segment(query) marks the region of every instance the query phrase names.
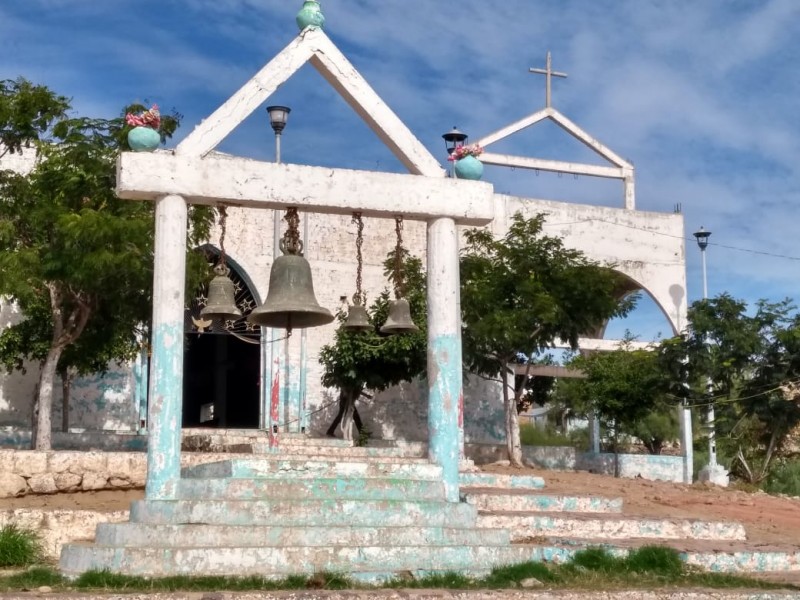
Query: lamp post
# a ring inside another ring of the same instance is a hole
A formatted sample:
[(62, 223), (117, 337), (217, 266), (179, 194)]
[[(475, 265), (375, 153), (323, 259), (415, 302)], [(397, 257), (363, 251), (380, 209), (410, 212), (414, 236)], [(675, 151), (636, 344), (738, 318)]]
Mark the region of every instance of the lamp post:
[[(442, 135), (443, 140), (444, 139), (448, 155), (448, 157), (452, 155), (456, 148), (465, 144), (468, 137), (468, 135), (460, 131), (454, 126), (452, 130)], [(453, 172), (451, 169), (451, 176), (453, 176)]]
[[(709, 460), (707, 465), (699, 472), (698, 477), (700, 481), (707, 481), (725, 487), (730, 483), (727, 472), (722, 466), (717, 463), (717, 458), (715, 432), (715, 415), (713, 393), (713, 382), (711, 376), (707, 376), (706, 391), (708, 404), (707, 411), (708, 444), (709, 450)], [(696, 240), (701, 253), (702, 263), (703, 293), (703, 299), (708, 300), (706, 257), (706, 251), (711, 233), (702, 227), (693, 234)]]
[(283, 106), (268, 106), (266, 109), (269, 115), (270, 124), (275, 133), (275, 139), (276, 149), (275, 156), (276, 156), (275, 163), (281, 163), (281, 136), (287, 122), (289, 113), (292, 112), (290, 108)]
[[(266, 394), (264, 405), (264, 422), (272, 435), (277, 434), (279, 423), (274, 422), (277, 415), (277, 420), (281, 421), (280, 416), (285, 413), (285, 400), (282, 393), (281, 386), (285, 386), (283, 371), (281, 362), (287, 360), (288, 352), (288, 339), (285, 343), (282, 356), (279, 340), (281, 336), (281, 329), (267, 329), (265, 338), (269, 340), (269, 381), (264, 390)], [(270, 123), (275, 135), (275, 162), (281, 164), (281, 138), (291, 110), (288, 106), (267, 106)], [(281, 210), (273, 210), (273, 261), (280, 255), (281, 223)], [(284, 410), (281, 410), (282, 399), (284, 403)]]

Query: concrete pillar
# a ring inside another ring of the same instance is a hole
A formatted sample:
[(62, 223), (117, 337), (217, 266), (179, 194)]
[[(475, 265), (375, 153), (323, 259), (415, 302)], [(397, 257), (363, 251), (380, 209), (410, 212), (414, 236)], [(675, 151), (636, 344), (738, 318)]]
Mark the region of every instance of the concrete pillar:
[(169, 499), (174, 493), (174, 484), (180, 475), (181, 424), (184, 351), (184, 298), (186, 259), (187, 205), (181, 196), (169, 195), (157, 199), (155, 206), (155, 236), (152, 332), (152, 347), (148, 415), (148, 441), (146, 495), (147, 499)]
[(684, 483), (691, 484), (693, 481), (693, 446), (692, 423), (691, 410), (683, 406), (677, 406), (680, 428), (680, 439), (683, 461), (683, 479)]
[(598, 454), (600, 453), (600, 421), (597, 413), (592, 413), (589, 418), (589, 449), (591, 453)]
[(458, 233), (454, 219), (439, 218), (429, 222), (427, 229), (427, 291), (428, 337), (427, 369), (429, 392), (428, 426), (429, 430), (429, 455), (431, 460), (442, 467), (446, 498), (450, 502), (459, 502), (458, 473), (460, 450), (459, 417), (462, 400), (462, 355), (460, 331), (459, 296), (459, 255)]

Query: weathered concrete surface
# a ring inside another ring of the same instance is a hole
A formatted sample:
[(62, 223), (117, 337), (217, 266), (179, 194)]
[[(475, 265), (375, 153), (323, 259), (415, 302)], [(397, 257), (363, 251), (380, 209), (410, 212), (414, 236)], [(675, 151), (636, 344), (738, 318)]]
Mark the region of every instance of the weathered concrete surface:
[(479, 472), (462, 472), (459, 477), (459, 481), (462, 488), (489, 488), (512, 489), (540, 489), (545, 487), (545, 482), (543, 478), (538, 477)]
[(591, 516), (547, 513), (539, 514), (495, 513), (479, 514), (477, 526), (491, 528), (507, 528), (511, 533), (513, 542), (542, 536), (572, 537), (582, 539), (596, 539), (611, 540), (635, 538), (656, 540), (673, 539), (732, 540), (746, 540), (745, 528), (740, 523), (676, 519), (638, 518), (599, 514)]
[(473, 527), (477, 516), (476, 507), (463, 503), (451, 503), (428, 501), (392, 501), (340, 500), (333, 498), (328, 500), (280, 499), (264, 499), (248, 501), (227, 501), (155, 500), (134, 501), (131, 506), (131, 522), (157, 524), (182, 523), (213, 523), (223, 525), (341, 526), (345, 525), (372, 526), (402, 526)]
[(101, 523), (121, 523), (128, 520), (128, 511), (53, 510), (29, 509), (12, 509), (0, 512), (0, 527), (12, 524), (35, 531), (40, 535), (44, 553), (49, 559), (58, 558), (63, 545), (80, 540), (94, 540), (96, 527)]
[(122, 545), (140, 547), (152, 545), (154, 539), (169, 539), (175, 545), (181, 547), (218, 545), (227, 546), (236, 545), (240, 547), (301, 545), (310, 547), (329, 546), (378, 546), (390, 539), (393, 544), (410, 546), (429, 545), (434, 546), (467, 545), (500, 546), (509, 544), (509, 533), (503, 529), (462, 529), (443, 527), (367, 527), (345, 526), (321, 528), (317, 527), (245, 526), (218, 526), (205, 524), (189, 525), (153, 525), (124, 523), (100, 524), (97, 529), (96, 543), (107, 546)]
[(237, 479), (225, 478), (209, 479), (181, 479), (177, 484), (177, 497), (187, 500), (249, 500), (268, 497), (290, 499), (315, 499), (322, 500), (330, 498), (376, 500), (437, 500), (443, 497), (444, 487), (441, 481), (378, 477), (358, 478), (318, 478), (295, 481), (290, 479)]
[(622, 500), (618, 498), (607, 498), (596, 496), (573, 496), (521, 490), (507, 490), (501, 491), (466, 489), (463, 494), (467, 502), (481, 511), (502, 512), (555, 512), (602, 513), (620, 513), (622, 509)]

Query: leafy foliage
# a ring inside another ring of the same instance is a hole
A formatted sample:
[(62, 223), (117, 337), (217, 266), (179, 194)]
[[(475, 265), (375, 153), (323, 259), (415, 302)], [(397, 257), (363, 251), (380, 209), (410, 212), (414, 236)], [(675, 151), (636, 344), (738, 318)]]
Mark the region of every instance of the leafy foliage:
[(735, 475), (755, 485), (767, 478), (773, 459), (785, 453), (787, 442), (800, 425), (800, 395), (793, 391), (800, 376), (800, 319), (789, 299), (778, 302), (758, 301), (752, 311), (744, 301), (722, 294), (714, 298), (693, 303), (688, 312), (691, 327), (688, 335), (662, 343), (661, 355), (667, 369), (674, 373), (685, 364), (686, 384), (682, 398), (701, 410), (712, 400), (716, 405), (716, 432), (721, 454), (735, 456), (731, 469)]
[[(340, 401), (353, 402), (366, 390), (378, 392), (405, 381), (409, 381), (424, 374), (427, 365), (426, 279), (420, 259), (405, 253), (402, 259), (402, 274), (404, 281), (405, 297), (409, 302), (412, 319), (419, 328), (419, 332), (388, 336), (380, 334), (379, 330), (389, 315), (390, 290), (384, 290), (367, 309), (368, 317), (373, 329), (366, 332), (355, 332), (344, 329), (347, 313), (341, 310), (337, 315), (339, 325), (335, 333), (333, 343), (324, 346), (320, 351), (320, 362), (324, 369), (322, 380), (323, 385), (339, 389), (342, 397)], [(391, 252), (385, 263), (385, 273), (393, 283), (394, 252)]]
[(523, 376), (515, 387), (506, 366), (517, 361), (519, 355), (530, 357), (544, 352), (558, 339), (564, 340), (575, 348), (580, 335), (595, 331), (609, 318), (626, 314), (632, 307), (636, 297), (620, 300), (624, 286), (621, 276), (591, 260), (579, 251), (565, 248), (561, 239), (544, 235), (542, 229), (545, 217), (541, 214), (529, 219), (517, 212), (512, 218), (508, 233), (501, 239), (494, 239), (490, 231), (475, 229), (466, 232), (466, 245), (461, 260), (462, 340), (466, 367), (473, 373), (502, 380), (506, 415), (506, 430), (510, 460), (516, 465), (522, 465), (516, 411), (529, 377)]
[[(20, 80), (0, 85), (0, 132), (16, 152), (24, 145), (33, 145), (38, 159), (29, 175), (0, 171), (0, 294), (12, 297), (26, 318), (0, 334), (0, 364), (8, 368), (21, 368), (25, 358), (43, 363), (39, 387), (37, 448), (49, 448), (50, 409), (54, 373), (103, 371), (110, 359), (128, 359), (140, 344), (142, 325), (149, 320), (151, 301), (153, 242), (153, 207), (150, 203), (126, 201), (115, 197), (116, 159), (120, 151), (127, 149), (126, 134), (129, 127), (120, 119), (67, 118), (68, 101), (45, 88)], [(211, 213), (208, 208), (192, 210), (191, 245), (208, 235)], [(178, 125), (180, 115), (165, 116), (161, 130), (164, 137), (172, 135)], [(198, 267), (205, 268), (195, 256), (189, 262), (196, 282)], [(139, 104), (122, 110), (135, 110)]]

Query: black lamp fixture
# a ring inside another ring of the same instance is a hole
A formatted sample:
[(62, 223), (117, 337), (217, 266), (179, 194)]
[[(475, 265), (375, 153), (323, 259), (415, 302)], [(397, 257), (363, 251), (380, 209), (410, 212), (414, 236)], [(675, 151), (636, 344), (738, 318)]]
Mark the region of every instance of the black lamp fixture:
[(290, 107), (280, 106), (268, 106), (266, 109), (269, 115), (270, 123), (276, 135), (280, 135), (285, 127), (288, 119), (288, 116), (291, 111)]
[(710, 231), (706, 231), (701, 225), (700, 229), (693, 234), (697, 241), (698, 246), (701, 250), (705, 250), (709, 243), (708, 239), (712, 233)]
[(455, 151), (456, 147), (466, 144), (466, 142), (468, 135), (460, 131), (454, 126), (452, 130), (442, 135), (445, 142), (447, 151), (449, 156)]

